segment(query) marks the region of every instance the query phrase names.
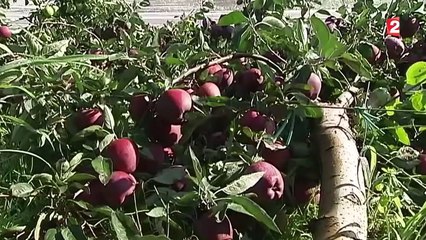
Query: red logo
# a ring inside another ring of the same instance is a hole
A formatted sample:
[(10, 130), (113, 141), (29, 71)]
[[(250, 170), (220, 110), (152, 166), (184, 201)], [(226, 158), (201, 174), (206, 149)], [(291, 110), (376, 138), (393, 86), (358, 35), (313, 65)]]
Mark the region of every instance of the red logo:
[(387, 35), (390, 35), (396, 37), (400, 37), (400, 18), (398, 17), (394, 17), (386, 20), (386, 31)]

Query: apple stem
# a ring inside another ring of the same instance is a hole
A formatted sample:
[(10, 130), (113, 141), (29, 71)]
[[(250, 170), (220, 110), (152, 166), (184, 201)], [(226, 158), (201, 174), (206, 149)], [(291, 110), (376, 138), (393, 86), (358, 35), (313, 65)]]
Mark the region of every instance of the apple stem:
[[(312, 224), (312, 231), (315, 240), (335, 239), (367, 239), (367, 218), (366, 195), (364, 174), (365, 168), (362, 167), (362, 159), (358, 151), (349, 120), (344, 108), (323, 108), (324, 112), (322, 119), (315, 123), (312, 136), (318, 147), (321, 163), (321, 187), (319, 213), (318, 218)], [(348, 107), (354, 100), (354, 95), (359, 91), (356, 87), (349, 90), (341, 94), (337, 100), (336, 104), (319, 103), (324, 106), (331, 106)], [(350, 236), (342, 234), (347, 232)]]
[(251, 58), (257, 60), (262, 61), (266, 63), (274, 69), (279, 75), (284, 76), (284, 73), (282, 69), (275, 63), (268, 58), (257, 54), (241, 53), (234, 53), (214, 60), (206, 63), (201, 64), (195, 67), (189, 69), (178, 77), (172, 81), (172, 85), (174, 85), (180, 82), (191, 75), (203, 70), (207, 69), (210, 66), (217, 64), (221, 64), (229, 61), (234, 59), (245, 58)]

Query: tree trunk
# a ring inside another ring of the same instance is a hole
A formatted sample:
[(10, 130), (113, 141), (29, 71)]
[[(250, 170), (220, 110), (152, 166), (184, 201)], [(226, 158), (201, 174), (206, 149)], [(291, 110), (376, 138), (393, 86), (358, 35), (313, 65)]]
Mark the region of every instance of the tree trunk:
[(351, 129), (348, 117), (344, 109), (340, 108), (349, 106), (353, 101), (353, 95), (349, 92), (345, 92), (339, 98), (337, 104), (332, 105), (326, 104), (321, 104), (326, 108), (323, 108), (324, 116), (315, 126), (313, 134), (314, 141), (317, 145), (320, 156), (322, 169), (321, 178), (320, 207), (318, 218), (313, 225), (313, 235), (315, 240), (337, 239), (341, 240), (345, 239), (356, 239), (363, 240), (367, 239), (367, 218), (366, 197), (364, 180), (363, 167)]

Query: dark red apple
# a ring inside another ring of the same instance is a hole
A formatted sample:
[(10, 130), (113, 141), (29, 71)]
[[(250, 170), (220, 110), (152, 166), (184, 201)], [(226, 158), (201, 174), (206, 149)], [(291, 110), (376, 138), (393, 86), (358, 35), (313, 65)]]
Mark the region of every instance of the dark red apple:
[(103, 197), (105, 186), (98, 180), (93, 180), (89, 183), (88, 188), (89, 192), (85, 191), (83, 192), (77, 196), (76, 200), (82, 200), (87, 202), (93, 205), (101, 205), (105, 203)]
[(8, 26), (0, 26), (0, 38), (2, 38), (7, 39), (12, 37), (12, 33)]
[(124, 204), (127, 199), (134, 193), (137, 182), (133, 175), (120, 171), (114, 171), (111, 175), (110, 179), (105, 188), (104, 194), (104, 198), (110, 207), (116, 208)]
[(337, 18), (334, 16), (328, 16), (325, 20), (325, 22), (337, 22)]
[(330, 32), (334, 32), (337, 28), (337, 26), (335, 22), (326, 22), (327, 27), (329, 28)]
[(420, 162), (418, 166), (417, 167), (417, 172), (423, 175), (426, 175), (426, 154), (420, 154), (418, 159), (419, 159)]
[[(175, 181), (172, 185), (171, 188), (177, 192), (186, 191), (191, 187), (191, 180), (190, 180), (188, 175), (185, 175), (184, 177)], [(170, 167), (173, 168), (185, 168), (184, 166), (180, 165), (174, 165)]]
[(213, 75), (221, 71), (222, 69), (222, 68), (219, 64), (215, 64), (210, 66), (207, 68), (208, 75), (209, 74)]
[(130, 115), (134, 122), (138, 122), (142, 120), (147, 113), (149, 112), (151, 103), (149, 97), (145, 94), (137, 94), (133, 95), (130, 101), (130, 104), (129, 109)]
[(168, 123), (156, 117), (150, 123), (147, 129), (146, 128), (147, 133), (151, 140), (152, 140), (159, 143), (164, 147), (170, 147), (178, 143), (182, 136), (181, 127), (181, 125), (176, 125)]
[(128, 56), (132, 58), (137, 58), (139, 55), (140, 54), (138, 49), (134, 48), (132, 48), (128, 50)]
[(265, 115), (260, 113), (260, 112), (253, 110), (249, 110), (242, 115), (239, 122), (242, 127), (247, 127), (251, 129), (252, 131), (257, 132), (265, 131), (268, 134), (272, 134), (275, 132), (276, 126), (275, 122), (270, 118)]
[(74, 121), (76, 126), (78, 130), (81, 130), (94, 125), (103, 125), (104, 121), (103, 111), (97, 108), (93, 108), (91, 109), (85, 109), (80, 111), (76, 113)]
[(155, 105), (155, 109), (157, 113), (158, 117), (169, 123), (174, 124), (181, 124), (184, 120), (184, 113), (191, 110), (192, 106), (192, 100), (190, 94), (186, 91), (182, 89), (169, 89), (162, 94), (158, 100)]
[(161, 145), (157, 144), (151, 144), (150, 146), (142, 150), (140, 161), (138, 168), (141, 172), (146, 172), (155, 175), (158, 171), (162, 169), (166, 159), (165, 150)]
[(219, 64), (215, 64), (210, 66), (205, 70), (207, 72), (208, 76), (212, 77), (215, 82), (218, 83), (223, 80), (223, 68)]
[(215, 83), (211, 82), (207, 82), (203, 84), (197, 89), (197, 94), (201, 97), (210, 97), (221, 96), (220, 90), (219, 88)]
[(283, 177), (278, 169), (271, 164), (267, 162), (263, 161), (259, 161), (250, 165), (246, 170), (245, 173), (248, 174), (260, 172), (264, 172), (263, 177), (251, 188), (247, 191), (257, 194), (257, 199), (263, 202), (269, 202), (272, 200), (277, 200), (282, 198), (284, 190), (284, 181)]
[(260, 154), (265, 161), (273, 165), (280, 171), (284, 172), (286, 169), (287, 164), (291, 158), (291, 153), (290, 149), (279, 141), (276, 142), (270, 145), (264, 144), (261, 149), (261, 154)]
[(233, 70), (231, 70), (227, 68), (223, 68), (221, 71), (223, 76), (221, 80), (218, 83), (219, 88), (222, 90), (226, 89), (227, 88), (232, 84), (234, 79), (234, 75), (232, 71)]
[(236, 77), (236, 81), (239, 86), (244, 90), (248, 92), (255, 92), (261, 90), (263, 86), (264, 79), (262, 75), (261, 70), (257, 68), (252, 68), (241, 72)]
[(400, 59), (405, 50), (405, 46), (402, 40), (402, 39), (391, 36), (387, 36), (389, 37), (386, 37), (385, 42), (386, 47), (389, 58), (396, 60)]
[(420, 24), (418, 20), (418, 19), (405, 16), (404, 16), (400, 18), (400, 34), (402, 38), (409, 38), (414, 36), (419, 29), (420, 28)]
[(309, 96), (312, 100), (316, 100), (318, 97), (321, 91), (322, 85), (322, 81), (320, 77), (315, 73), (311, 73), (310, 76), (307, 81), (307, 85), (310, 85)]
[(108, 157), (110, 157), (113, 163), (113, 169), (116, 171), (122, 171), (128, 173), (133, 173), (136, 169), (139, 163), (139, 158), (140, 156), (138, 148), (135, 142), (128, 138), (118, 138), (120, 139), (113, 140), (108, 146), (106, 150)]
[(223, 26), (222, 29), (222, 37), (226, 39), (231, 40), (234, 34), (235, 28), (232, 26)]
[(200, 240), (233, 240), (233, 228), (230, 221), (227, 216), (222, 222), (216, 222), (216, 217), (209, 212), (202, 214), (202, 216), (196, 220), (194, 224), (194, 228), (195, 232)]
[(368, 60), (370, 64), (375, 64), (379, 62), (380, 62), (381, 56), (382, 56), (381, 51), (376, 45), (368, 43), (361, 43), (358, 47), (358, 51), (360, 52), (362, 56)]
[(319, 203), (319, 193), (318, 184), (316, 181), (305, 179), (297, 179), (294, 183), (294, 189), (293, 196), (296, 204), (301, 205), (303, 205), (308, 203), (313, 199), (315, 203)]
[(220, 38), (223, 34), (223, 30), (224, 30), (222, 26), (217, 25), (216, 22), (212, 21), (211, 23), (210, 30), (211, 38), (214, 40), (216, 40)]

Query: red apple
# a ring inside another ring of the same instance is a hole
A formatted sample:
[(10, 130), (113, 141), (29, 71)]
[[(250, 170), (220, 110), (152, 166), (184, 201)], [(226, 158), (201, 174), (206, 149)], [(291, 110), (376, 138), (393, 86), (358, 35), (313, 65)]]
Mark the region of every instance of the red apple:
[(6, 39), (11, 38), (12, 34), (12, 33), (8, 26), (0, 26), (0, 38), (2, 38)]
[(170, 147), (178, 143), (182, 136), (181, 127), (181, 125), (174, 125), (166, 122), (156, 117), (150, 123), (147, 129), (147, 133), (151, 140), (155, 141), (159, 143), (164, 147)]
[(318, 184), (316, 181), (305, 179), (297, 179), (294, 183), (294, 190), (293, 195), (297, 205), (303, 205), (309, 203), (313, 198), (317, 204), (319, 201), (319, 194), (317, 190)]
[(417, 172), (423, 175), (426, 175), (426, 154), (420, 154), (418, 159), (419, 159), (420, 162), (418, 166), (417, 167)]
[(313, 100), (317, 99), (321, 91), (322, 85), (322, 81), (320, 77), (316, 74), (315, 73), (311, 73), (309, 79), (308, 77), (307, 83), (310, 87), (309, 93), (309, 97)]
[(263, 86), (264, 79), (262, 75), (261, 70), (257, 68), (252, 68), (247, 70), (246, 70), (237, 74), (236, 78), (236, 82), (239, 86), (243, 90), (247, 92), (255, 92), (261, 90)]
[(148, 96), (144, 94), (136, 94), (134, 95), (133, 95), (130, 101), (130, 104), (129, 109), (130, 115), (134, 122), (138, 122), (142, 120), (145, 115), (149, 112), (150, 108), (150, 100)]
[(218, 85), (221, 90), (225, 90), (227, 88), (232, 84), (234, 79), (234, 75), (232, 71), (233, 70), (231, 70), (227, 68), (224, 68), (220, 71), (222, 71), (222, 75), (223, 75), (222, 79), (218, 82)]
[(400, 59), (405, 50), (405, 46), (402, 40), (402, 39), (391, 36), (387, 36), (385, 39), (385, 43), (387, 51), (389, 58), (396, 60)]
[(94, 125), (102, 125), (104, 122), (104, 118), (103, 114), (101, 110), (97, 108), (92, 108), (94, 109), (88, 109), (82, 110), (78, 112), (77, 113), (74, 120), (75, 124), (79, 131), (80, 130), (81, 130)]
[(133, 175), (120, 171), (115, 171), (111, 174), (111, 178), (105, 187), (104, 198), (110, 207), (116, 208), (120, 206), (125, 203), (128, 198), (134, 193), (137, 182)]
[(291, 158), (291, 152), (289, 148), (280, 142), (278, 141), (270, 145), (268, 145), (264, 144), (261, 149), (261, 155), (264, 160), (269, 163), (276, 167), (280, 171), (284, 172), (286, 169), (287, 164)]
[(248, 191), (257, 194), (257, 199), (264, 203), (269, 202), (273, 200), (277, 200), (282, 198), (284, 190), (284, 180), (279, 170), (271, 164), (267, 162), (263, 161), (258, 162), (254, 163), (247, 168), (245, 172), (247, 174), (255, 173), (260, 172), (264, 172), (263, 177)]
[(151, 145), (143, 150), (142, 149), (141, 159), (138, 168), (141, 172), (146, 172), (151, 174), (154, 175), (160, 170), (161, 170), (165, 162), (166, 155), (165, 154), (165, 148), (158, 144), (151, 144)]
[(252, 131), (257, 132), (265, 131), (268, 134), (272, 134), (275, 132), (276, 126), (275, 122), (270, 118), (263, 114), (254, 110), (250, 110), (246, 112), (245, 112), (242, 117), (241, 117), (239, 122), (242, 127), (247, 127), (251, 129)]
[(215, 83), (211, 82), (207, 82), (203, 84), (197, 89), (197, 94), (201, 97), (210, 97), (221, 96), (220, 90), (219, 88)]
[(400, 18), (400, 34), (402, 38), (408, 38), (412, 37), (416, 34), (420, 27), (420, 24), (418, 19), (410, 17), (404, 16)]
[(78, 195), (76, 199), (85, 201), (93, 205), (100, 205), (104, 204), (104, 200), (103, 197), (105, 186), (98, 180), (93, 180), (88, 184), (88, 188), (89, 192), (85, 191)]
[(216, 222), (215, 216), (208, 212), (203, 214), (200, 218), (195, 221), (194, 225), (194, 229), (197, 235), (200, 240), (233, 240), (233, 228), (230, 221), (227, 216), (222, 222)]
[(108, 157), (110, 157), (113, 163), (113, 167), (115, 171), (122, 171), (128, 173), (133, 173), (136, 169), (139, 162), (139, 158), (140, 156), (138, 148), (135, 142), (128, 138), (120, 138), (113, 141), (108, 145), (107, 150)]
[(155, 105), (155, 109), (157, 113), (158, 117), (169, 123), (174, 124), (181, 124), (184, 119), (184, 113), (191, 110), (192, 106), (192, 100), (190, 94), (186, 91), (182, 89), (169, 89), (162, 94)]

